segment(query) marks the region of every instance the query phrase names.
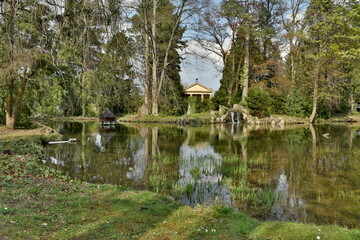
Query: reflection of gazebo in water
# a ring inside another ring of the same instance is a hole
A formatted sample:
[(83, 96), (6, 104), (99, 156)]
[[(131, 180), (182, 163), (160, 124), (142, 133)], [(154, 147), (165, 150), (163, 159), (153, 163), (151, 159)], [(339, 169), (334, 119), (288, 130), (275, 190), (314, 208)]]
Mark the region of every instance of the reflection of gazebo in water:
[(201, 97), (201, 101), (202, 100), (213, 97), (212, 96), (213, 90), (204, 86), (199, 83), (198, 84), (198, 79), (196, 79), (196, 83), (192, 85), (185, 89), (185, 98), (191, 97), (192, 96), (197, 97)]
[(115, 125), (116, 121), (116, 115), (113, 113), (112, 113), (107, 107), (103, 113), (99, 115), (99, 121), (102, 127), (103, 126), (110, 126)]

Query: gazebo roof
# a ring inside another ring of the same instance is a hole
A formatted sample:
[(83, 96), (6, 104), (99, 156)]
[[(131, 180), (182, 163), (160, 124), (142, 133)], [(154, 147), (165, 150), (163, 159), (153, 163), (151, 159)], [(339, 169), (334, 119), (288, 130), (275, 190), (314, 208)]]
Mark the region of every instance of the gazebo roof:
[(210, 93), (210, 95), (213, 91), (213, 90), (204, 86), (197, 82), (196, 83), (192, 85), (185, 89), (186, 94), (187, 93), (191, 93), (189, 92), (193, 93), (195, 92), (204, 93)]
[(106, 108), (103, 113), (99, 115), (99, 118), (116, 118), (116, 115), (113, 113), (107, 108)]

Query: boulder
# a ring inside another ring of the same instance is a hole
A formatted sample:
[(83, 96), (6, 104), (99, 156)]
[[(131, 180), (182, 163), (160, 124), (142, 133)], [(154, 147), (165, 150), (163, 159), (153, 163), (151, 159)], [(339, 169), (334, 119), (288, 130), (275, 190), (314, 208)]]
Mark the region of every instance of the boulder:
[(256, 125), (260, 125), (261, 122), (260, 121), (257, 116), (256, 118), (255, 116), (255, 121)]
[(243, 107), (238, 104), (234, 104), (232, 110), (238, 112), (242, 111), (241, 110), (241, 107)]
[(148, 115), (148, 110), (146, 106), (145, 105), (144, 103), (139, 110), (140, 111), (138, 111), (140, 116), (143, 116)]
[(220, 105), (219, 108), (219, 115), (221, 116), (226, 115), (226, 114), (228, 110), (229, 109), (225, 106)]

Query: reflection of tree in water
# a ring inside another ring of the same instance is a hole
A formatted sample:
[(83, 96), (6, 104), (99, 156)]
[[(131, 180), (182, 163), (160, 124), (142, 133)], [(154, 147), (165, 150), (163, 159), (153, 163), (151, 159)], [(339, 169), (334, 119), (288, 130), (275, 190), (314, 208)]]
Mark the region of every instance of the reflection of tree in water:
[[(321, 223), (325, 221), (329, 223), (336, 223), (350, 226), (355, 223), (353, 217), (356, 204), (360, 199), (353, 194), (359, 186), (359, 176), (355, 176), (354, 169), (359, 169), (354, 163), (359, 163), (359, 152), (360, 142), (354, 139), (355, 134), (350, 133), (355, 130), (344, 126), (311, 126), (307, 129), (302, 128), (283, 131), (273, 131), (265, 130), (260, 135), (258, 131), (250, 134), (247, 142), (248, 157), (252, 162), (250, 166), (252, 172), (249, 182), (263, 189), (270, 188), (277, 190), (285, 178), (278, 171), (285, 170), (287, 183), (286, 203), (285, 197), (279, 198), (285, 202), (277, 202), (274, 206), (270, 217), (282, 220), (312, 221)], [(329, 138), (322, 137), (324, 133), (329, 133)]]
[(72, 123), (71, 131), (69, 130), (63, 137), (64, 139), (73, 138), (80, 140), (80, 143), (59, 145), (55, 146), (53, 155), (60, 161), (65, 162), (65, 170), (70, 172), (74, 178), (78, 178), (84, 181), (118, 184), (126, 183), (126, 171), (145, 158), (139, 157), (138, 150), (143, 148), (143, 144), (136, 130), (118, 125), (115, 130), (107, 131), (99, 131), (98, 123), (92, 122), (89, 123)]
[(298, 199), (296, 195), (296, 191), (293, 190), (289, 190), (289, 186), (285, 172), (281, 169), (280, 174), (275, 191), (275, 202), (271, 210), (270, 219), (275, 220), (280, 220), (295, 221), (299, 219), (299, 215), (305, 215), (304, 202), (302, 199)]
[[(357, 129), (344, 126), (318, 126), (285, 130), (277, 130), (246, 128), (236, 125), (218, 125), (194, 127), (184, 126), (180, 127), (148, 126), (136, 125), (129, 127), (117, 124), (115, 134), (100, 133), (96, 123), (67, 123), (62, 126), (58, 123), (64, 135), (63, 139), (76, 138), (82, 141), (75, 144), (66, 144), (48, 147), (52, 163), (60, 168), (70, 172), (73, 177), (92, 182), (120, 184), (124, 186), (142, 188), (169, 193), (187, 191), (190, 197), (182, 196), (189, 203), (225, 196), (229, 190), (223, 188), (218, 182), (226, 183), (231, 192), (241, 190), (242, 186), (251, 185), (260, 194), (270, 190), (278, 196), (278, 200), (267, 213), (269, 217), (282, 220), (287, 219), (302, 221), (306, 218), (307, 221), (337, 223), (342, 225), (357, 226), (359, 221), (354, 216), (359, 211), (356, 207), (360, 201), (360, 157), (360, 138), (356, 134)], [(197, 154), (200, 160), (192, 162), (190, 156)], [(322, 137), (324, 133), (329, 133), (329, 138)], [(226, 198), (223, 202), (231, 202)]]
[(215, 150), (209, 145), (202, 146), (197, 148), (191, 147), (187, 145), (183, 145), (180, 150), (180, 165), (179, 170), (180, 176), (178, 184), (185, 188), (186, 193), (182, 195), (181, 200), (187, 204), (194, 205), (197, 203), (201, 203), (210, 204), (214, 202), (224, 205), (229, 206), (231, 205), (231, 200), (229, 192), (227, 188), (221, 184), (222, 180), (222, 173), (217, 170), (221, 167), (221, 156), (213, 151)]

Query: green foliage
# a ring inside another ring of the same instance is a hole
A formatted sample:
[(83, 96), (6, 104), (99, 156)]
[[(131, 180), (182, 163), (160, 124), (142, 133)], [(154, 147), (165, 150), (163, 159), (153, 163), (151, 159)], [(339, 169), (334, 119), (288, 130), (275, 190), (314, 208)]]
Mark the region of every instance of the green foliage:
[(250, 88), (248, 97), (246, 100), (249, 108), (252, 115), (260, 117), (264, 117), (269, 116), (272, 110), (273, 105), (273, 101), (269, 93), (261, 88)]
[(211, 99), (205, 99), (201, 100), (201, 98), (196, 98), (196, 113), (207, 112), (213, 109)]
[(39, 156), (43, 156), (44, 152), (44, 151), (43, 147), (39, 144), (41, 144), (41, 140), (37, 139), (36, 140), (28, 139), (21, 139), (17, 140), (12, 139), (8, 140), (4, 140), (0, 141), (0, 153), (11, 154), (18, 154), (23, 155), (30, 154)]
[(62, 116), (61, 107), (63, 107), (64, 91), (62, 87), (58, 83), (58, 78), (48, 78), (39, 88), (37, 92), (37, 96), (38, 102), (34, 103), (33, 110), (33, 115), (38, 116)]
[(274, 94), (270, 94), (272, 101), (272, 112), (270, 113), (278, 114), (282, 115), (286, 113), (285, 112), (286, 97), (281, 95)]
[(134, 49), (133, 41), (122, 31), (115, 34), (105, 46), (105, 52), (102, 56), (102, 60), (97, 70), (87, 74), (86, 83), (86, 89), (88, 89), (89, 102), (87, 106), (90, 107), (90, 104), (93, 104), (92, 111), (95, 116), (101, 111), (107, 107), (112, 110), (115, 114), (119, 115), (136, 112), (141, 103), (140, 90), (138, 86), (134, 81), (135, 76), (133, 67), (131, 64), (131, 60)]
[(252, 205), (256, 208), (262, 208), (268, 210), (270, 210), (273, 206), (276, 201), (277, 201), (277, 197), (276, 193), (272, 190), (260, 190), (258, 191), (252, 191), (250, 197), (250, 201)]
[(189, 97), (185, 102), (187, 103), (188, 108), (190, 108), (190, 114), (196, 113), (200, 113), (207, 112), (213, 109), (211, 99), (203, 99), (203, 101), (200, 97), (196, 97), (192, 96), (193, 97)]
[(310, 115), (312, 106), (311, 103), (304, 93), (303, 93), (299, 90), (295, 89), (291, 91), (286, 100), (285, 107), (285, 112), (287, 115), (299, 117), (307, 117)]
[[(120, 12), (122, 1), (106, 0), (100, 5), (95, 1), (68, 1), (57, 10), (47, 1), (26, 0), (21, 2), (5, 1), (1, 10), (0, 33), (0, 123), (4, 123), (7, 106), (14, 109), (18, 98), (22, 98), (18, 124), (25, 127), (28, 123), (26, 119), (32, 116), (71, 116), (76, 115), (97, 116), (106, 106), (118, 115), (136, 112), (143, 102), (141, 85), (138, 79), (143, 79), (144, 69), (138, 60), (138, 56), (143, 56), (145, 32), (143, 23), (146, 14), (150, 25), (152, 19), (151, 2), (143, 1), (131, 19), (132, 28), (125, 30), (118, 25), (127, 20)], [(330, 116), (334, 114), (349, 112), (353, 103), (360, 101), (359, 64), (360, 60), (359, 3), (353, 0), (344, 2), (313, 0), (308, 3), (304, 19), (296, 28), (305, 30), (294, 34), (290, 26), (285, 37), (296, 41), (284, 64), (280, 56), (280, 41), (275, 41), (277, 33), (281, 32), (281, 3), (275, 0), (259, 1), (249, 1), (248, 10), (244, 1), (234, 0), (226, 0), (221, 3), (216, 14), (205, 14), (211, 31), (217, 32), (217, 27), (232, 28), (231, 49), (225, 49), (219, 54), (223, 57), (224, 65), (220, 87), (211, 103), (205, 101), (197, 106), (194, 112), (202, 112), (223, 105), (230, 105), (240, 103), (243, 81), (246, 34), (250, 35), (250, 66), (249, 71), (250, 85), (260, 87), (269, 93), (272, 100), (272, 112), (279, 114), (285, 113), (296, 116), (309, 116), (308, 104), (313, 92), (315, 79), (319, 82), (319, 105), (318, 116)], [(181, 24), (175, 31), (174, 39), (170, 48), (159, 104), (160, 113), (167, 115), (182, 115), (187, 111), (187, 105), (183, 100), (184, 90), (182, 86), (179, 72), (182, 59), (178, 51), (186, 46), (183, 38), (186, 28)], [(176, 18), (176, 8), (173, 1), (159, 0), (156, 25), (157, 29), (156, 39), (158, 64), (158, 78), (164, 62), (165, 52)], [(252, 101), (255, 114), (264, 116), (270, 114), (262, 110), (258, 111), (259, 105)], [(293, 92), (287, 97), (289, 87), (307, 90), (303, 92)], [(216, 20), (220, 21), (219, 25), (211, 25), (212, 16), (216, 16)], [(22, 95), (21, 87), (26, 78), (27, 83), (24, 95)], [(150, 67), (152, 54), (150, 50), (148, 62)], [(260, 100), (268, 97), (259, 95)], [(287, 69), (288, 79), (284, 77)]]
[[(169, 64), (165, 71), (166, 78), (163, 84), (161, 94), (159, 101), (159, 111), (167, 115), (177, 115), (175, 116), (183, 115), (187, 110), (183, 100), (184, 93), (184, 89), (181, 83), (180, 72), (181, 57), (178, 51), (185, 47), (185, 43), (182, 39), (186, 28), (180, 25), (175, 31), (174, 39), (169, 52), (168, 59)], [(162, 20), (157, 23), (157, 42), (159, 62), (160, 66), (162, 66), (164, 59), (166, 49), (170, 39), (169, 39), (176, 20), (176, 16), (174, 13), (175, 8), (172, 2), (168, 0), (160, 0), (158, 10), (157, 17)], [(157, 77), (160, 77), (159, 72)]]
[(224, 86), (224, 84), (221, 84), (219, 90), (215, 92), (214, 97), (211, 99), (213, 103), (216, 107), (217, 108), (219, 108), (219, 106), (224, 106), (228, 105), (228, 95)]

